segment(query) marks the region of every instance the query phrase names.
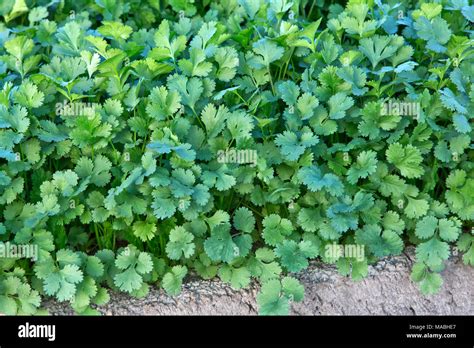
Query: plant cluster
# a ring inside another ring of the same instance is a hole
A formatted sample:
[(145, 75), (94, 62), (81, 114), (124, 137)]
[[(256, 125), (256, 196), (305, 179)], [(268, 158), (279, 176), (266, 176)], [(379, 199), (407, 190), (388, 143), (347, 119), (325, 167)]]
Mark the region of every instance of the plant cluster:
[[(367, 275), (368, 265), (385, 256), (401, 254), (406, 245), (416, 245), (416, 263), (411, 276), (425, 294), (435, 293), (442, 285), (441, 272), (454, 247), (463, 254), (464, 263), (474, 265), (474, 161), (472, 121), (474, 114), (474, 7), (466, 0), (414, 1), (352, 0), (344, 4), (326, 0), (73, 0), (1, 0), (0, 9), (0, 246), (36, 246), (38, 258), (0, 257), (0, 312), (10, 314), (40, 314), (42, 296), (69, 302), (78, 314), (96, 314), (95, 306), (109, 301), (109, 288), (144, 297), (154, 283), (173, 295), (179, 294), (184, 278), (192, 272), (205, 279), (218, 277), (236, 289), (248, 286), (253, 279), (262, 284), (258, 299), (261, 314), (286, 314), (292, 301), (302, 301), (305, 290), (294, 276), (314, 259), (335, 264), (340, 273), (359, 280)], [(364, 257), (327, 253), (334, 245), (363, 245)], [(257, 154), (251, 161), (217, 158), (219, 153)], [(414, 106), (409, 113), (402, 104)]]

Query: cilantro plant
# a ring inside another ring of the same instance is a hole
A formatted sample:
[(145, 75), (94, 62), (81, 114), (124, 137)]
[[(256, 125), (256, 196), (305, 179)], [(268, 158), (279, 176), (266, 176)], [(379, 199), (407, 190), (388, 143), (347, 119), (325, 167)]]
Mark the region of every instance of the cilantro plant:
[[(474, 161), (472, 120), (474, 113), (474, 8), (468, 0), (424, 1), (376, 1), (241, 0), (197, 1), (165, 0), (98, 1), (2, 0), (0, 6), (0, 281), (0, 312), (8, 314), (41, 314), (41, 298), (49, 297), (68, 302), (78, 314), (97, 314), (96, 306), (108, 302), (110, 289), (144, 297), (153, 284), (176, 296), (190, 273), (208, 280), (217, 277), (239, 290), (254, 281), (262, 285), (257, 300), (262, 314), (287, 314), (292, 301), (302, 301), (305, 290), (292, 273), (304, 270), (315, 259), (334, 264), (342, 275), (358, 280), (368, 275), (368, 266), (382, 257), (400, 254), (409, 244), (417, 248), (412, 277), (425, 295), (435, 293), (444, 285), (440, 273), (451, 254), (460, 252), (465, 263), (474, 266)], [(332, 252), (340, 250), (359, 250), (358, 254)], [(31, 249), (34, 255), (21, 254)]]

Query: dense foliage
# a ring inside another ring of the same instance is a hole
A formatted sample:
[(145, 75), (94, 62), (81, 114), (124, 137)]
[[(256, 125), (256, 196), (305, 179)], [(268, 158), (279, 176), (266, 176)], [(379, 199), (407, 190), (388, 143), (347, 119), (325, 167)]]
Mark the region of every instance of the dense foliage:
[[(340, 4), (325, 0), (130, 0), (1, 0), (0, 9), (0, 251), (18, 250), (0, 258), (0, 312), (11, 314), (37, 314), (43, 296), (69, 302), (78, 313), (95, 314), (93, 306), (108, 302), (108, 288), (143, 297), (153, 283), (163, 287), (169, 294), (179, 294), (183, 280), (190, 272), (206, 279), (218, 277), (238, 290), (255, 279), (263, 286), (257, 299), (262, 314), (287, 314), (291, 301), (302, 301), (305, 289), (291, 274), (305, 269), (313, 258), (336, 264), (340, 273), (359, 280), (367, 275), (368, 265), (385, 256), (400, 254), (408, 244), (417, 246), (412, 278), (426, 294), (436, 293), (442, 285), (441, 270), (454, 249), (462, 253), (465, 264), (474, 265), (474, 183), (472, 119), (474, 115), (474, 8), (467, 0), (415, 1), (351, 1)], [(20, 247), (37, 247), (34, 259), (19, 256)]]

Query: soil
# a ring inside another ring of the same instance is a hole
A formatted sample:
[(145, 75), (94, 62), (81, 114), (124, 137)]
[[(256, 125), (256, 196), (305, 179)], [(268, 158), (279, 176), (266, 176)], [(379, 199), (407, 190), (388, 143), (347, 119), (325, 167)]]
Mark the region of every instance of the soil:
[[(294, 275), (305, 285), (305, 298), (303, 302), (292, 304), (291, 314), (296, 315), (474, 315), (474, 267), (464, 265), (459, 257), (452, 257), (448, 262), (442, 274), (444, 281), (441, 291), (437, 295), (424, 296), (410, 279), (410, 272), (414, 259), (414, 251), (409, 249), (400, 256), (384, 258), (369, 268), (369, 276), (356, 283), (349, 278), (339, 275), (334, 266), (315, 262), (306, 270)], [(260, 286), (255, 282), (247, 289), (235, 291), (229, 285), (217, 280), (208, 281), (197, 279), (189, 279), (183, 286), (182, 294), (175, 297), (168, 296), (162, 289), (152, 288), (147, 296), (141, 299), (133, 298), (123, 293), (110, 292), (111, 298), (109, 303), (96, 309), (105, 315), (257, 315), (256, 295)], [(73, 310), (67, 305), (48, 300), (44, 305), (52, 315), (73, 315)]]

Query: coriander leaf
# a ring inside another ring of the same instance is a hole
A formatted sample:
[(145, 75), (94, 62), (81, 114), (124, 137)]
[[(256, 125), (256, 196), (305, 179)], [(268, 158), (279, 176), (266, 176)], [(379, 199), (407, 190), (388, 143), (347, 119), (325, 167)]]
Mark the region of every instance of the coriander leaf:
[(169, 242), (167, 243), (166, 250), (168, 257), (173, 260), (179, 260), (183, 256), (186, 258), (190, 258), (194, 253), (195, 248), (195, 244), (193, 243), (194, 237), (191, 233), (187, 232), (183, 227), (179, 226), (170, 231)]
[(399, 143), (394, 143), (389, 146), (386, 152), (386, 155), (388, 162), (394, 164), (400, 171), (403, 176), (407, 178), (419, 178), (424, 172), (422, 166), (420, 165), (422, 161), (422, 157), (420, 152), (415, 146), (409, 145), (404, 146)]

